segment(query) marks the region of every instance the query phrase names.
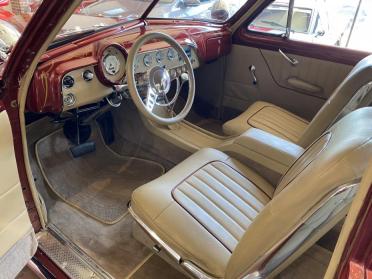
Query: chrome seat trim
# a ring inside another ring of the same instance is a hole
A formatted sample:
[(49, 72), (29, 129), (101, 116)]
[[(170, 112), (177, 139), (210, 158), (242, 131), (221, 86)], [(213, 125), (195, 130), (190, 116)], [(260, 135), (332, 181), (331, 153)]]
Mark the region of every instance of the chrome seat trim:
[[(246, 274), (242, 276), (242, 279), (260, 279), (265, 278), (273, 272), (290, 257), (290, 255), (312, 238), (315, 232), (324, 226), (351, 204), (352, 200), (358, 189), (361, 179), (356, 179), (351, 182), (338, 187), (323, 198), (320, 202), (315, 205), (313, 210), (303, 217), (302, 222), (297, 225), (293, 230), (262, 257), (248, 270)], [(203, 271), (190, 261), (184, 261), (181, 256), (168, 245), (152, 230), (136, 215), (130, 205), (128, 207), (130, 213), (138, 223), (152, 238), (156, 242), (163, 247), (166, 252), (176, 259), (177, 263), (196, 278), (205, 279), (215, 279)]]
[(295, 228), (279, 243), (264, 255), (243, 277), (243, 279), (257, 279), (266, 278), (281, 266), (297, 249), (310, 241), (316, 232), (322, 228), (337, 216), (351, 204), (352, 200), (356, 193), (361, 180), (358, 179), (343, 185), (337, 188), (320, 201), (308, 215), (304, 217), (301, 223)]
[(190, 261), (184, 260), (182, 258), (179, 254), (160, 238), (152, 229), (147, 226), (133, 210), (129, 202), (128, 209), (129, 212), (135, 220), (150, 237), (160, 246), (164, 249), (164, 251), (174, 258), (179, 265), (189, 273), (195, 277), (195, 278), (204, 279), (217, 279), (207, 274), (201, 269)]

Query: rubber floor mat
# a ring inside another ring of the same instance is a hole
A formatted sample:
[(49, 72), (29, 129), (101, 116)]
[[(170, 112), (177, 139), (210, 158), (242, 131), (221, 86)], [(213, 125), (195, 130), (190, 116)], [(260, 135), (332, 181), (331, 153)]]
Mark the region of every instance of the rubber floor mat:
[(92, 217), (106, 224), (114, 224), (124, 217), (127, 213), (127, 205), (134, 189), (160, 176), (164, 173), (164, 168), (159, 164), (152, 161), (137, 158), (125, 157), (115, 153), (105, 145), (97, 128), (93, 129), (92, 138), (96, 143), (96, 151), (92, 153), (86, 154), (79, 158), (73, 158), (70, 149), (71, 145), (65, 137), (62, 130), (57, 131), (40, 140), (36, 145), (36, 153), (38, 162), (47, 183), (52, 190), (56, 194), (65, 202), (77, 208)]

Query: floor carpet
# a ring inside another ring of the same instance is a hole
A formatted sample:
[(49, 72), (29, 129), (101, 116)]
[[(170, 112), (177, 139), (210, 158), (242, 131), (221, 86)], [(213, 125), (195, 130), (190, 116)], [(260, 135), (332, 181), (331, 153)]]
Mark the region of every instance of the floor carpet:
[(160, 176), (164, 173), (164, 169), (160, 164), (147, 160), (121, 156), (115, 153), (104, 144), (99, 133), (98, 129), (94, 129), (92, 138), (96, 143), (96, 151), (92, 153), (86, 154), (78, 158), (73, 158), (70, 149), (70, 143), (64, 136), (61, 129), (40, 140), (36, 145), (36, 152), (39, 164), (46, 180), (51, 189), (63, 200), (69, 204), (79, 209), (90, 216), (106, 224), (114, 224), (124, 217), (127, 213), (127, 204), (130, 199), (132, 191), (136, 188)]

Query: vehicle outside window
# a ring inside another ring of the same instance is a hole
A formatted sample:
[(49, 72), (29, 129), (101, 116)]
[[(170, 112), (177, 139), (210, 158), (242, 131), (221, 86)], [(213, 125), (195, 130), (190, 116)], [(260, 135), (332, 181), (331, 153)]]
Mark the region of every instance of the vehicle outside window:
[(336, 46), (372, 52), (372, 40), (366, 40), (365, 37), (372, 25), (372, 1), (368, 0), (294, 0), (294, 7), (291, 13), (292, 17), (291, 24), (288, 28), (289, 32), (287, 33), (288, 16), (289, 10), (289, 0), (276, 0), (259, 14), (248, 26), (248, 31), (280, 36), (288, 36), (290, 39), (313, 43)]

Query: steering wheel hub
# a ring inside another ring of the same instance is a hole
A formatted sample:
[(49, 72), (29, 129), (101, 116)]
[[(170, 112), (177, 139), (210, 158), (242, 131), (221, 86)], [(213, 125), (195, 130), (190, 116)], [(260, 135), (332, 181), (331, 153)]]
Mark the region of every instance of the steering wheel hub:
[[(192, 107), (195, 95), (195, 80), (192, 63), (181, 45), (173, 38), (167, 34), (156, 32), (148, 32), (138, 38), (131, 48), (128, 54), (126, 67), (127, 71), (127, 79), (129, 92), (134, 103), (140, 112), (147, 118), (161, 125), (170, 125), (181, 122), (187, 115), (190, 111)], [(162, 41), (169, 45), (172, 50), (176, 52), (179, 59), (178, 67), (179, 71), (175, 71), (174, 67), (159, 64), (145, 72), (145, 86), (142, 87), (140, 93), (137, 87), (139, 81), (137, 78), (135, 68), (137, 59), (136, 58), (137, 54), (141, 51), (142, 46), (154, 40), (158, 41)], [(188, 82), (188, 89), (186, 101), (182, 109), (175, 112), (174, 108), (181, 91), (184, 82)], [(177, 85), (175, 93), (170, 99), (167, 95), (172, 89), (172, 82), (175, 81)], [(170, 74), (170, 70), (176, 74)]]
[(169, 92), (171, 85), (171, 78), (167, 69), (164, 68), (159, 66), (155, 66), (157, 67), (152, 68), (149, 75), (150, 85), (152, 87), (153, 91), (157, 93), (158, 94), (166, 94)]

